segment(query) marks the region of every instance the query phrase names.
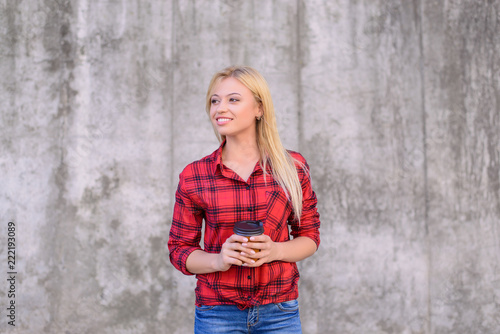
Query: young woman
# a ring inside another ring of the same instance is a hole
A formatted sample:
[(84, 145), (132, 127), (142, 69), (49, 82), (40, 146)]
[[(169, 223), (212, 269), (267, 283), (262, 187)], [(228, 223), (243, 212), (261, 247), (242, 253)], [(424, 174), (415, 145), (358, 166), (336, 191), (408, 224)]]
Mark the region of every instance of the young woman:
[[(229, 67), (215, 74), (208, 88), (206, 109), (221, 145), (214, 153), (188, 165), (180, 175), (168, 245), (172, 264), (186, 275), (197, 275), (195, 323), (195, 333), (301, 333), (301, 329), (297, 298), (299, 274), (295, 263), (311, 256), (319, 246), (319, 215), (316, 208), (317, 200), (311, 186), (307, 163), (299, 153), (285, 150), (279, 138), (271, 95), (266, 81), (255, 69), (248, 67)], [(233, 233), (234, 224), (243, 220), (263, 221), (264, 233), (258, 236), (244, 237)], [(204, 248), (200, 247), (202, 220), (205, 220)]]

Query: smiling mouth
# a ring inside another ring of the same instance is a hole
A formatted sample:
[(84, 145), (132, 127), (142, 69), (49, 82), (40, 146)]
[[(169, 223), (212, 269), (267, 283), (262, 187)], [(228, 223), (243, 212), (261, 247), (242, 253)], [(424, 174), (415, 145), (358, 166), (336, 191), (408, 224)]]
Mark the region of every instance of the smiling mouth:
[(216, 121), (218, 125), (221, 125), (229, 122), (233, 119), (227, 118), (219, 117), (221, 118), (217, 118)]

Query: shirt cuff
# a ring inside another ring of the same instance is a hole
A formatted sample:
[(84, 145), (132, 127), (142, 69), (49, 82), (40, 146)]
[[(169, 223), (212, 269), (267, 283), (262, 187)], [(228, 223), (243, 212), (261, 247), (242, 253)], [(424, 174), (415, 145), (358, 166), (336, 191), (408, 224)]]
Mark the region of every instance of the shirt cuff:
[(194, 274), (188, 271), (186, 265), (187, 259), (191, 253), (195, 251), (196, 250), (201, 250), (201, 247), (186, 247), (181, 250), (183, 251), (179, 251), (178, 259), (176, 264), (174, 264), (183, 274), (191, 276), (196, 274)]

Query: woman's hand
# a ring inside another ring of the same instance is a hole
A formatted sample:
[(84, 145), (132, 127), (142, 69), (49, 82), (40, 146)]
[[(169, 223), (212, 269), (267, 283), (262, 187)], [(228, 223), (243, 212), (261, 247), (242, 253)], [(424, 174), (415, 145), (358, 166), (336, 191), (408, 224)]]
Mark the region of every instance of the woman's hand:
[(247, 237), (239, 236), (234, 234), (226, 240), (222, 246), (221, 251), (218, 255), (216, 262), (216, 271), (228, 271), (231, 265), (235, 265), (242, 266), (242, 265), (253, 266), (255, 263), (257, 261), (245, 255), (253, 252), (250, 248), (243, 246), (249, 241)]
[[(262, 234), (262, 235), (251, 237), (250, 238), (249, 242), (245, 242), (241, 245), (250, 251), (243, 251), (242, 255), (246, 257), (255, 261), (251, 263), (246, 262), (243, 265), (251, 267), (258, 267), (265, 263), (267, 263), (281, 259), (281, 250), (280, 243), (273, 242), (269, 236)], [(256, 252), (252, 249), (257, 249), (261, 251)]]

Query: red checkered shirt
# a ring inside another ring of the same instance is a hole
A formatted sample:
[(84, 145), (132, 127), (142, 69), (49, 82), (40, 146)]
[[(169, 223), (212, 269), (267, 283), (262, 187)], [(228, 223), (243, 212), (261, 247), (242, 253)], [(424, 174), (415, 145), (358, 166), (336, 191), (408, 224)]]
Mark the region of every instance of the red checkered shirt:
[[(204, 251), (211, 253), (220, 253), (222, 245), (233, 233), (234, 223), (241, 220), (260, 220), (264, 222), (264, 233), (276, 242), (290, 241), (290, 234), (294, 237), (303, 236), (311, 238), (318, 246), (320, 242), (319, 233), (320, 224), (316, 196), (312, 189), (306, 161), (299, 153), (290, 151), (291, 156), (304, 164), (305, 168), (296, 166), (303, 191), (303, 208), (300, 224), (294, 219), (292, 206), (284, 191), (272, 177), (269, 170), (265, 177), (260, 164), (256, 164), (254, 171), (246, 182), (230, 169), (222, 164), (221, 157), (223, 143), (217, 150), (207, 157), (189, 164), (180, 175), (168, 245), (171, 263), (184, 274), (192, 275), (186, 268), (186, 260), (193, 251), (200, 249), (202, 223), (205, 219)], [(196, 305), (212, 305), (231, 304), (243, 309), (251, 306), (288, 301), (298, 298), (298, 286), (299, 274), (296, 263), (275, 261), (255, 268), (233, 265), (227, 272), (217, 272), (197, 275)]]

